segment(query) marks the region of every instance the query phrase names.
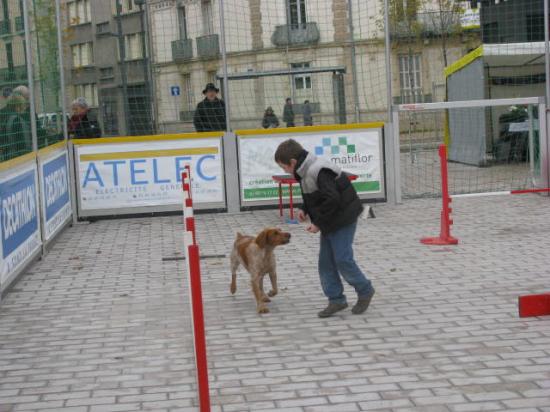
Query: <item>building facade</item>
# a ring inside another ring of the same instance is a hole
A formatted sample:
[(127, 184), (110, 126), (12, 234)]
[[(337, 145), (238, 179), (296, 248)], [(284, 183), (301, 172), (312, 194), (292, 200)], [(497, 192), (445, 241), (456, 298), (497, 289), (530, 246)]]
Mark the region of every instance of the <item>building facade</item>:
[[(309, 100), (314, 112), (314, 123), (333, 123), (383, 119), (386, 106), (386, 78), (381, 3), (376, 1), (346, 0), (224, 0), (229, 89), (230, 113), (233, 129), (259, 127), (264, 110), (270, 106), (281, 116), (285, 98), (292, 97), (298, 122), (303, 101)], [(152, 43), (159, 125), (164, 131), (193, 130), (192, 117), (195, 106), (202, 98), (202, 89), (207, 82), (216, 82), (219, 86), (222, 71), (219, 4), (217, 0), (150, 0), (149, 4)], [(432, 31), (411, 42), (396, 43), (392, 51), (392, 78), (394, 102), (444, 100), (445, 94), (441, 37)], [(454, 61), (479, 42), (479, 34), (475, 33), (447, 37), (447, 61)], [(293, 76), (284, 72), (290, 70), (317, 71)], [(419, 14), (419, 20), (428, 13)]]
[(146, 135), (154, 132), (155, 124), (148, 57), (146, 9), (138, 6), (139, 2), (132, 0), (64, 0), (63, 12), (65, 31), (65, 60), (68, 103), (78, 97), (85, 97), (100, 120), (105, 135)]
[[(223, 97), (228, 100), (232, 129), (259, 127), (265, 110), (271, 106), (281, 121), (285, 98), (292, 98), (298, 126), (302, 122), (301, 113), (304, 102), (308, 100), (313, 112), (314, 124), (380, 120), (385, 118), (387, 104), (382, 2), (377, 1), (349, 0), (224, 0), (225, 45), (229, 78), (228, 90), (222, 90)], [(67, 81), (71, 98), (83, 95), (92, 103), (107, 135), (144, 134), (151, 132), (194, 131), (192, 120), (195, 107), (203, 98), (202, 91), (206, 83), (213, 82), (221, 88), (223, 69), (220, 7), (219, 0), (146, 0), (143, 13), (134, 0), (65, 0)], [(438, 13), (428, 8), (414, 16), (426, 28), (412, 39), (399, 38), (395, 32), (391, 50), (393, 102), (437, 101), (445, 99), (444, 60), (449, 64), (480, 43), (478, 32), (463, 32), (440, 36), (430, 16)], [(123, 62), (120, 58), (121, 50), (126, 56)]]
[(27, 71), (24, 44), (25, 33), (24, 30), (23, 9), (21, 1), (7, 0), (0, 0), (0, 85), (2, 104), (3, 106), (5, 100), (11, 93), (14, 88), (20, 85), (28, 85)]

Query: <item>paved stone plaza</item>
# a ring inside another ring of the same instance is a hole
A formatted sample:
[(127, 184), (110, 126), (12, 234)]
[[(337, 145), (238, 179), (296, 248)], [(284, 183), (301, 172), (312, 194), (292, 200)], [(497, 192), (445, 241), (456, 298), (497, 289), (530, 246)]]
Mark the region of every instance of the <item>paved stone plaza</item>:
[[(526, 196), (455, 200), (453, 233), (462, 241), (458, 246), (432, 247), (420, 245), (418, 238), (438, 233), (439, 200), (411, 200), (398, 207), (383, 205), (375, 207), (377, 218), (360, 223), (356, 241), (356, 257), (373, 281), (378, 291), (366, 316), (353, 316), (349, 311), (328, 319), (318, 319), (315, 313), (325, 305), (316, 270), (318, 238), (303, 231), (303, 226), (291, 226), (292, 243), (278, 250), (280, 293), (270, 305), (271, 314), (257, 316), (246, 273), (241, 270), (235, 297), (229, 294), (230, 275), (227, 257), (203, 259), (203, 282), (213, 411), (344, 412), (351, 411), (440, 412), (493, 411), (550, 412), (550, 317), (518, 319), (517, 298), (520, 294), (550, 291), (550, 199), (530, 194)], [(38, 411), (95, 412), (118, 411), (197, 411), (187, 285), (184, 276), (184, 261), (162, 259), (183, 255), (181, 216), (83, 222), (65, 231), (45, 259), (35, 264), (0, 305), (0, 411)], [(275, 210), (238, 214), (199, 215), (198, 234), (203, 255), (228, 254), (236, 231), (252, 234), (279, 221)]]

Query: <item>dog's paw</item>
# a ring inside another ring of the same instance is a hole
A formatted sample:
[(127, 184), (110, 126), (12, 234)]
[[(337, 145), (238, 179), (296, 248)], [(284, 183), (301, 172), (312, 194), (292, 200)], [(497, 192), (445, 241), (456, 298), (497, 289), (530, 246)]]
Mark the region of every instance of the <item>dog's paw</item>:
[(277, 295), (278, 293), (278, 291), (276, 290), (271, 290), (268, 292), (268, 296), (271, 297), (273, 297)]
[(269, 309), (265, 306), (261, 306), (259, 307), (258, 307), (257, 311), (260, 315), (261, 314), (269, 313)]
[(235, 294), (236, 292), (236, 284), (234, 284), (232, 283), (230, 287), (230, 290), (231, 294)]
[(266, 303), (272, 302), (271, 301), (271, 299), (266, 295), (265, 295), (262, 297), (262, 301)]

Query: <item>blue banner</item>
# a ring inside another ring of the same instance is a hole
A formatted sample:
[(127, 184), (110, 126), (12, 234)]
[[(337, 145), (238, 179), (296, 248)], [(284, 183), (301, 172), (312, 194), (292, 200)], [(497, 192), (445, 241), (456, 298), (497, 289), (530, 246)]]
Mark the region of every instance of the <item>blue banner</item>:
[(1, 183), (0, 184), (0, 207), (2, 246), (4, 260), (13, 252), (35, 234), (38, 229), (38, 211), (36, 195), (35, 171), (31, 170), (23, 174)]
[(66, 155), (64, 152), (62, 155), (48, 162), (43, 165), (43, 190), (45, 202), (46, 214), (46, 222), (50, 221), (58, 212), (70, 202), (68, 180), (68, 168)]

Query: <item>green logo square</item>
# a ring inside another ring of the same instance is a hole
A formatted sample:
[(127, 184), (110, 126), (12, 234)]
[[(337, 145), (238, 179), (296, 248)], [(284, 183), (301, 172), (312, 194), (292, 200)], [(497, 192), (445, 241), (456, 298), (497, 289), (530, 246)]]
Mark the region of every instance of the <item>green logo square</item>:
[(340, 146), (331, 146), (331, 154), (340, 154)]
[(343, 145), (343, 146), (347, 145), (347, 137), (339, 137), (338, 139), (338, 143), (339, 145)]
[(353, 144), (349, 145), (347, 145), (347, 153), (350, 154), (354, 154), (356, 151), (355, 145)]

